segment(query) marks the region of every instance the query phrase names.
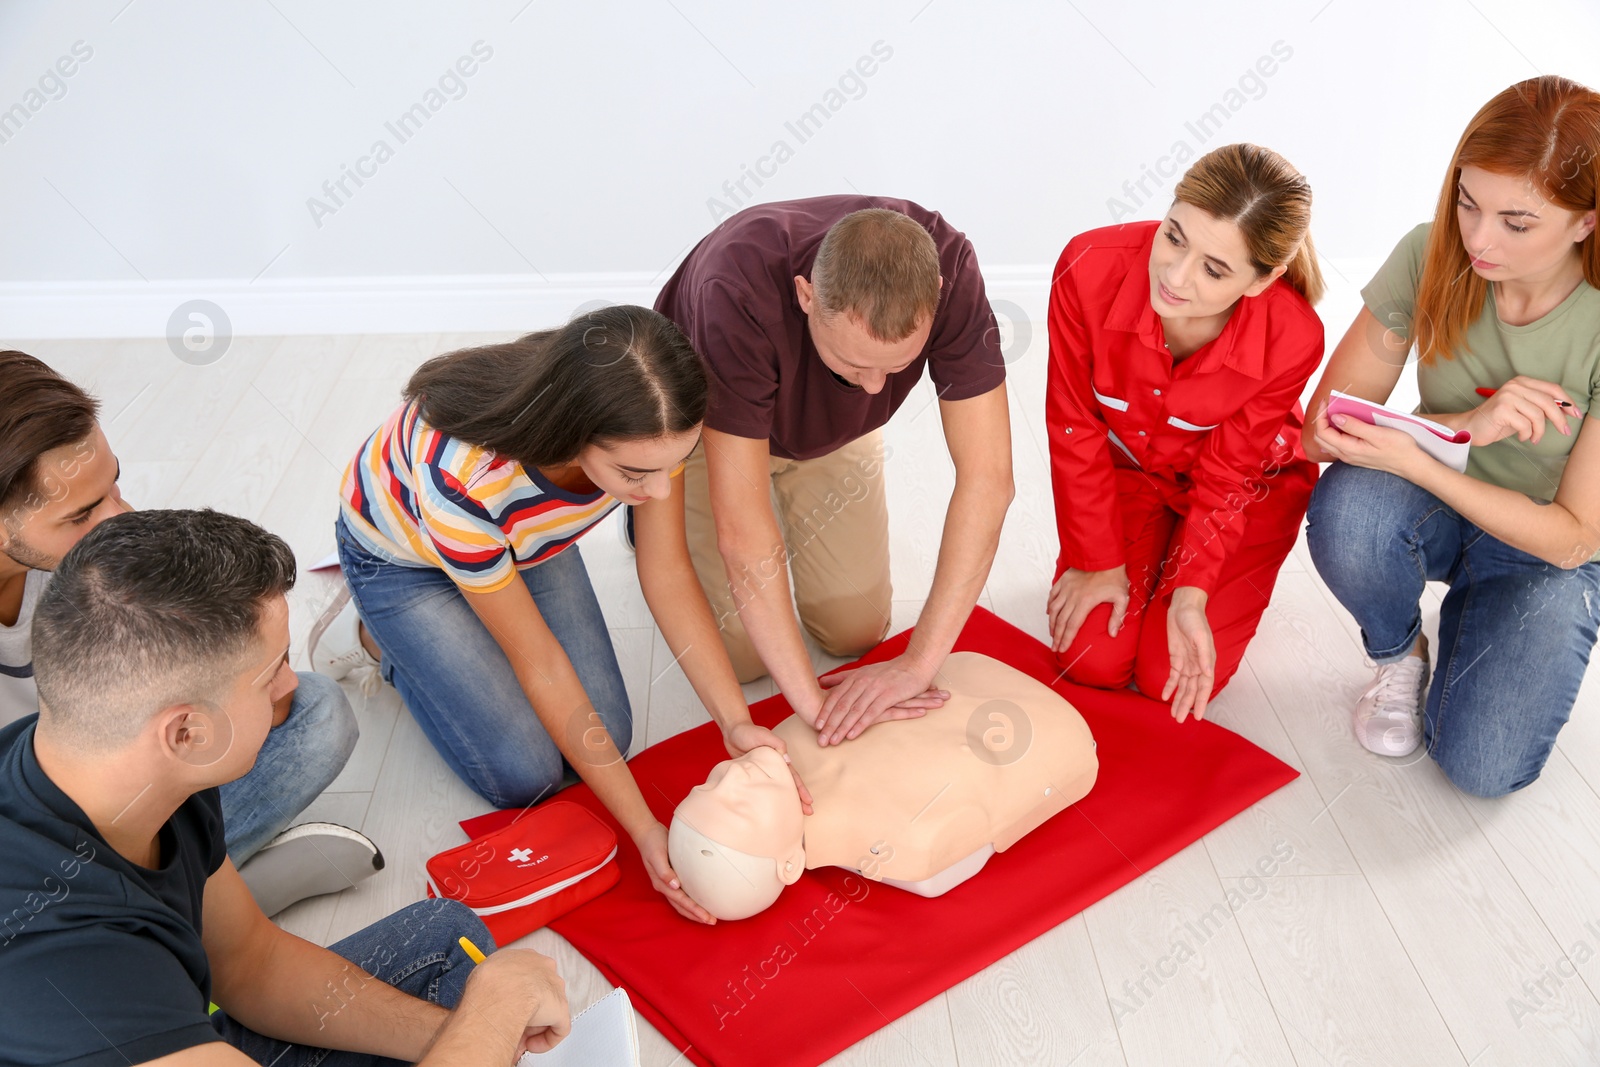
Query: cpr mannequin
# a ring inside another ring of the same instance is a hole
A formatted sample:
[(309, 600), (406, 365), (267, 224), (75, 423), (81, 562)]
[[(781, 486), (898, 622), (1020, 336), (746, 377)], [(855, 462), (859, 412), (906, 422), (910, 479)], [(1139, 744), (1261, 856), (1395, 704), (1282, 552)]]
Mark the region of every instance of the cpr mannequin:
[(937, 896), (976, 874), (988, 859), (1088, 793), (1098, 770), (1094, 741), (1084, 720), (1064, 698), (1032, 677), (982, 654), (958, 651), (947, 658), (936, 683), (951, 694), (945, 705), (918, 718), (876, 724), (854, 740), (822, 748), (811, 725), (793, 715), (773, 730), (786, 742), (793, 766), (812, 793), (814, 815), (804, 816), (795, 782), (781, 756), (766, 746), (717, 765), (677, 808), (669, 832), (669, 857), (686, 893), (720, 919), (742, 919), (766, 909), (806, 869), (836, 865), (924, 896)]

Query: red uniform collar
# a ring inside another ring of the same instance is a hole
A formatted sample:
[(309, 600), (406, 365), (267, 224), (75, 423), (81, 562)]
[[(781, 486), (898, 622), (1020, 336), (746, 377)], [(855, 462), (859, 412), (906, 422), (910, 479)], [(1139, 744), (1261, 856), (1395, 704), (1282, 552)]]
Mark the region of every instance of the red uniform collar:
[[(1274, 297), (1276, 283), (1257, 297), (1242, 297), (1219, 336), (1192, 358), (1200, 360), (1199, 369), (1208, 370), (1220, 365), (1259, 380), (1262, 376), (1266, 344), (1266, 302)], [(1161, 321), (1150, 302), (1148, 270), (1151, 250), (1160, 228), (1160, 223), (1153, 223), (1143, 250), (1130, 261), (1130, 267), (1108, 309), (1104, 324), (1106, 328), (1136, 333), (1143, 344), (1154, 352), (1165, 353), (1165, 342)]]

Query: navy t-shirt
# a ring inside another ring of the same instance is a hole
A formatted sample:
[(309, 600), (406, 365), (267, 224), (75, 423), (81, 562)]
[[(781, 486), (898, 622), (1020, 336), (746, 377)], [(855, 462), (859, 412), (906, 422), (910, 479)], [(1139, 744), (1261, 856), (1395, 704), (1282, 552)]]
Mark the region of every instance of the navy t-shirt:
[(33, 748), (36, 713), (0, 728), (0, 1002), (0, 1065), (62, 1065), (66, 1067), (127, 1067), (220, 1038), (208, 1021), (211, 975), (200, 935), (204, 884), (226, 858), (219, 793), (213, 788), (191, 796), (160, 829), (160, 869), (136, 866), (107, 845), (83, 811), (42, 772)]

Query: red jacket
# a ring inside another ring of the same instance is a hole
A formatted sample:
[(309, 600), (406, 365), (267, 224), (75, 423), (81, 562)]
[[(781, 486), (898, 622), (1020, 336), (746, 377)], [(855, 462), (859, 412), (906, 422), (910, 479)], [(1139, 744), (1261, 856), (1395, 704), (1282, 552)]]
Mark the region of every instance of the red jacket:
[(1303, 460), (1299, 396), (1324, 355), (1323, 324), (1304, 297), (1280, 279), (1255, 298), (1242, 298), (1218, 337), (1173, 368), (1160, 318), (1150, 304), (1149, 257), (1160, 223), (1144, 222), (1089, 231), (1071, 240), (1058, 262), (1049, 303), (1050, 362), (1046, 414), (1060, 550), (1057, 575), (1066, 569), (1103, 570), (1124, 564), (1124, 541), (1114, 468), (1142, 470), (1147, 485), (1182, 517), (1166, 567), (1177, 569), (1172, 585), (1193, 585), (1211, 593), (1245, 526), (1239, 515), (1247, 503), (1270, 495), (1270, 477), (1295, 459)]

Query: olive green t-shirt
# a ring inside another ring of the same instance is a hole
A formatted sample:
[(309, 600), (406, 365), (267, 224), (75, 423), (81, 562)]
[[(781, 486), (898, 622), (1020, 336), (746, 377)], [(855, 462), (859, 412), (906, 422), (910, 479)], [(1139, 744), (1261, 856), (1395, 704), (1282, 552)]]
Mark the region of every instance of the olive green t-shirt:
[[(1600, 292), (1584, 281), (1555, 309), (1529, 325), (1508, 325), (1499, 321), (1492, 284), (1480, 315), (1466, 330), (1464, 345), (1450, 358), (1439, 356), (1426, 365), (1418, 363), (1419, 414), (1464, 412), (1482, 404), (1477, 387), (1497, 388), (1519, 374), (1559, 384), (1584, 416), (1590, 413), (1600, 395)], [(1537, 446), (1511, 436), (1490, 444), (1470, 447), (1466, 474), (1491, 484), (1517, 491), (1543, 503), (1553, 499), (1582, 422), (1568, 421), (1574, 431), (1569, 437), (1548, 426)], [(1382, 324), (1408, 338), (1430, 222), (1410, 230), (1362, 292), (1365, 305)]]

